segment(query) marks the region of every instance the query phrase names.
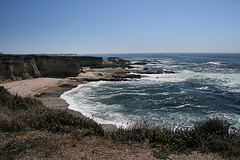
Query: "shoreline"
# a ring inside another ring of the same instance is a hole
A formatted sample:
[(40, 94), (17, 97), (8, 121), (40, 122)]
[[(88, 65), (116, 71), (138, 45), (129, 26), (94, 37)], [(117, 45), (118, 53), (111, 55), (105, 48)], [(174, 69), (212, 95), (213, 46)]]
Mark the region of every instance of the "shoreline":
[[(45, 107), (53, 109), (65, 110), (74, 115), (80, 117), (89, 119), (89, 118), (85, 116), (80, 112), (73, 110), (69, 109), (69, 104), (63, 99), (59, 97), (65, 92), (77, 87), (80, 84), (89, 83), (85, 81), (82, 82), (76, 81), (64, 78), (35, 78), (33, 79), (29, 79), (18, 81), (16, 81), (5, 83), (0, 84), (0, 86), (2, 86), (6, 89), (12, 94), (19, 95), (19, 96), (28, 97), (28, 96), (33, 97), (40, 101)], [(110, 132), (113, 131), (117, 130), (117, 126), (110, 124), (99, 124), (103, 127), (104, 131)]]

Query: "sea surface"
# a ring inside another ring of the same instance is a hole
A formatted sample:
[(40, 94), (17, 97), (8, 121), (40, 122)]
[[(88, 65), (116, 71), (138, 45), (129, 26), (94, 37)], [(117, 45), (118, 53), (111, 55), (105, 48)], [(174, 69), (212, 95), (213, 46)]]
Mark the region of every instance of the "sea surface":
[(133, 61), (132, 63), (138, 60), (154, 60), (157, 62), (147, 64), (143, 66), (139, 65), (133, 65), (137, 69), (149, 68), (151, 70), (171, 70), (176, 72), (176, 74), (159, 74), (145, 75), (140, 79), (131, 79), (130, 81), (116, 82), (107, 82), (103, 81), (80, 84), (78, 87), (64, 93), (61, 97), (67, 101), (69, 108), (78, 111), (100, 123), (107, 124), (114, 124), (120, 127), (126, 127), (130, 126), (134, 123), (143, 121), (147, 121), (153, 125), (175, 128), (184, 127), (192, 127), (195, 122), (209, 118), (219, 118), (229, 121), (233, 127), (240, 128), (240, 54), (198, 54), (116, 54), (112, 55), (108, 54), (98, 54), (93, 56), (100, 56), (105, 58), (115, 56)]

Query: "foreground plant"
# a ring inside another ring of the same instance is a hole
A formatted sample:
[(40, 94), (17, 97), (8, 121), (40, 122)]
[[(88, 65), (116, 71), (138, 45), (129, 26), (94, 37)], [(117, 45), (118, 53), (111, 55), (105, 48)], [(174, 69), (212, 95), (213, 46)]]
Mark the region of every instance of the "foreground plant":
[(134, 125), (133, 127), (126, 129), (120, 128), (115, 132), (111, 134), (113, 139), (122, 142), (127, 142), (131, 141), (140, 142), (147, 141), (153, 149), (153, 153), (155, 157), (163, 159), (167, 159), (170, 154), (189, 154), (195, 151), (206, 153), (215, 153), (227, 158), (236, 159), (240, 156), (240, 137), (238, 132), (229, 132), (230, 124), (226, 121), (215, 118), (213, 119), (209, 119), (196, 123), (193, 128), (189, 129), (184, 129), (182, 128), (173, 130), (169, 128), (154, 127), (150, 127), (146, 123), (141, 125)]
[[(25, 146), (24, 152), (30, 149), (36, 149), (40, 144), (45, 147), (52, 146), (56, 151), (60, 144), (56, 144), (55, 137), (60, 134), (60, 140), (62, 135), (70, 134), (75, 139), (80, 141), (82, 137), (91, 136), (104, 137), (104, 132), (101, 126), (92, 120), (86, 118), (76, 117), (65, 111), (48, 109), (35, 99), (29, 98), (23, 98), (18, 96), (14, 96), (7, 92), (4, 88), (0, 87), (0, 135), (1, 141), (5, 139), (6, 143), (0, 145), (0, 159), (14, 159), (14, 157), (22, 152), (22, 148), (19, 146)], [(127, 129), (119, 128), (118, 130), (111, 133), (109, 135), (114, 142), (123, 143), (134, 142), (132, 143), (148, 144), (152, 147), (154, 156), (158, 158), (167, 158), (171, 154), (187, 154), (196, 151), (204, 153), (215, 153), (231, 159), (239, 159), (240, 155), (240, 133), (237, 131), (233, 132), (229, 132), (230, 124), (226, 121), (215, 118), (213, 119), (209, 119), (196, 123), (192, 129), (177, 129), (173, 130), (169, 128), (154, 127), (145, 122), (144, 121)], [(47, 156), (50, 153), (49, 149), (42, 151), (43, 156)], [(18, 137), (29, 135), (33, 138), (26, 138), (27, 136), (23, 139)], [(39, 149), (33, 152), (39, 153)], [(6, 140), (6, 137), (10, 138), (10, 140)]]

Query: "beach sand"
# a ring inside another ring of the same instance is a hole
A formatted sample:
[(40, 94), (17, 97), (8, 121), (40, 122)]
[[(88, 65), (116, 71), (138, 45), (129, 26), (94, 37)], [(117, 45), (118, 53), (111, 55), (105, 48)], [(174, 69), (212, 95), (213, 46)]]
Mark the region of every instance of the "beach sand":
[[(36, 78), (34, 79), (30, 79), (5, 83), (0, 84), (0, 86), (2, 86), (8, 90), (11, 94), (17, 95), (25, 97), (30, 96), (28, 97), (33, 97), (37, 99), (42, 102), (43, 105), (49, 108), (56, 109), (65, 110), (77, 116), (88, 118), (84, 116), (79, 112), (72, 110), (68, 109), (69, 104), (65, 103), (67, 102), (61, 98), (60, 97), (64, 92), (76, 87), (80, 84), (83, 83), (88, 83), (86, 82), (80, 82), (68, 79), (69, 78)], [(112, 131), (117, 129), (115, 125), (107, 124), (101, 124), (104, 130), (107, 131)]]

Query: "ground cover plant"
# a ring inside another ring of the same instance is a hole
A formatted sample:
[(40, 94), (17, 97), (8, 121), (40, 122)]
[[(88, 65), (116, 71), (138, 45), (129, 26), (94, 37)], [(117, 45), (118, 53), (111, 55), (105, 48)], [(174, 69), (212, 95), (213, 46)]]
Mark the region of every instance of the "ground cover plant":
[(71, 146), (76, 146), (77, 142), (81, 143), (82, 138), (94, 136), (102, 140), (117, 144), (131, 144), (136, 143), (145, 146), (147, 145), (152, 148), (153, 154), (156, 158), (166, 159), (172, 154), (190, 154), (194, 151), (205, 153), (214, 153), (230, 159), (239, 159), (240, 155), (240, 138), (239, 131), (233, 131), (229, 132), (230, 124), (226, 121), (215, 118), (213, 119), (209, 119), (196, 123), (193, 128), (187, 129), (174, 129), (152, 126), (148, 123), (143, 121), (127, 129), (120, 128), (117, 130), (109, 133), (105, 133), (101, 126), (92, 120), (85, 118), (74, 116), (66, 111), (49, 109), (45, 107), (38, 101), (32, 98), (25, 98), (12, 95), (0, 86), (0, 137), (1, 141), (0, 146), (0, 159), (10, 159), (31, 157), (38, 158), (49, 158), (63, 146), (70, 142)]
[(239, 131), (230, 131), (230, 125), (227, 121), (221, 120), (217, 118), (207, 119), (203, 121), (195, 123), (194, 127), (189, 129), (184, 128), (176, 129), (167, 128), (159, 127), (152, 127), (145, 122), (140, 125), (134, 125), (132, 128), (124, 129), (121, 128), (111, 134), (112, 139), (123, 142), (123, 143), (127, 142), (128, 143), (134, 141), (139, 142), (148, 141), (149, 145), (152, 147), (154, 156), (161, 159), (167, 159), (170, 154), (189, 154), (196, 151), (203, 153), (214, 153), (219, 155), (225, 158), (235, 159), (239, 159), (240, 155), (240, 135)]
[[(85, 136), (104, 136), (104, 132), (101, 126), (94, 121), (89, 119), (74, 116), (66, 111), (49, 109), (43, 106), (38, 100), (31, 98), (24, 98), (17, 95), (12, 95), (8, 92), (2, 87), (0, 87), (0, 138), (3, 143), (0, 144), (0, 159), (12, 159), (17, 155), (23, 150), (28, 150), (30, 146), (35, 148), (42, 143), (43, 147), (41, 147), (46, 149), (46, 154), (51, 150), (55, 150), (58, 146), (54, 141), (51, 135), (56, 133), (57, 134), (70, 134), (74, 137), (80, 139)], [(39, 137), (27, 138), (25, 136), (33, 132), (39, 133)], [(47, 146), (53, 146), (51, 149)], [(19, 138), (19, 135), (24, 138)], [(48, 135), (43, 137), (42, 135)], [(35, 142), (39, 141), (39, 143)]]

